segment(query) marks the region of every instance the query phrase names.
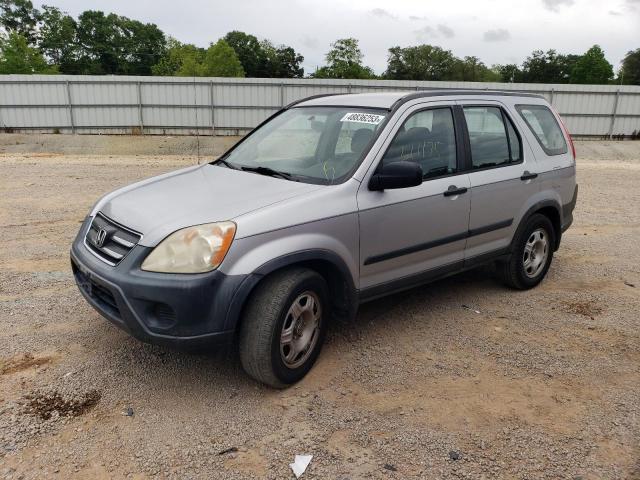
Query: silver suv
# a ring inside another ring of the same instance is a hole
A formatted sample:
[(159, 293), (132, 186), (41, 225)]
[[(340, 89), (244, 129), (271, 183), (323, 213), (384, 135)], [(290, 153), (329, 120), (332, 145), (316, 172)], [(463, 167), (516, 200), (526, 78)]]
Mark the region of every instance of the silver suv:
[(241, 362), (248, 374), (266, 384), (280, 388), (302, 379), (318, 357), (329, 323), (336, 318), (352, 319), (360, 303), (493, 261), (507, 286), (525, 290), (538, 284), (546, 274), (564, 231), (570, 226), (577, 197), (574, 147), (562, 121), (541, 96), (500, 92), (435, 90), (416, 92), (316, 96), (293, 103), (267, 119), (220, 158), (206, 165), (190, 167), (124, 187), (102, 198), (86, 218), (70, 251), (74, 277), (85, 299), (106, 318), (142, 341), (180, 346), (238, 342)]

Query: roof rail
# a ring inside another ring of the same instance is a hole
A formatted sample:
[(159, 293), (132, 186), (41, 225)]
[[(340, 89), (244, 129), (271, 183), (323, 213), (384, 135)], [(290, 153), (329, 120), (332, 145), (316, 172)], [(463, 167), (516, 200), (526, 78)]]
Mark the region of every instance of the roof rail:
[(471, 89), (462, 90), (456, 89), (449, 89), (425, 87), (423, 90), (409, 93), (403, 96), (394, 102), (389, 110), (394, 110), (398, 108), (403, 104), (407, 102), (415, 99), (436, 96), (465, 95), (490, 95), (513, 96), (540, 98), (544, 99), (544, 96), (536, 94), (526, 93), (522, 93), (515, 91), (489, 90)]
[(345, 95), (345, 93), (326, 93), (324, 94), (318, 94), (303, 98), (294, 101), (283, 107), (283, 109), (288, 109), (298, 104), (306, 101), (324, 97), (333, 96)]

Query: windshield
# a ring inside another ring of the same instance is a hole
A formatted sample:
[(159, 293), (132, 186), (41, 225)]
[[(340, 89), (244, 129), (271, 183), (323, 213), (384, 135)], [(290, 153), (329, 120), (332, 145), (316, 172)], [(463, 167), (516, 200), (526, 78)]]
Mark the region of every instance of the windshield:
[(337, 182), (353, 171), (361, 159), (363, 152), (383, 123), (388, 111), (381, 109), (350, 107), (302, 107), (287, 110), (277, 116), (254, 132), (234, 149), (220, 159), (219, 164), (267, 175), (277, 176), (303, 182), (329, 184)]

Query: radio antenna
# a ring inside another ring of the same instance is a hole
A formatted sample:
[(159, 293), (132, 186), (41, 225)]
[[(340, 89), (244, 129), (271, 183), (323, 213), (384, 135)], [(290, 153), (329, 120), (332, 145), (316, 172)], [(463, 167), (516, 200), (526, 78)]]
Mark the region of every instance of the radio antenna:
[(200, 150), (199, 131), (198, 114), (197, 93), (196, 82), (196, 78), (194, 75), (193, 80), (194, 101), (195, 117), (196, 138), (197, 152), (197, 164), (200, 165)]

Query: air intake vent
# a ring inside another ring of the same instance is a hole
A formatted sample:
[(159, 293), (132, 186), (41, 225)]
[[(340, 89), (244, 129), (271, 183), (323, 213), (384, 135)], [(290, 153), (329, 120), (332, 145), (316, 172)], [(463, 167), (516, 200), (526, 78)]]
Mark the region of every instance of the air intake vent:
[(141, 235), (113, 221), (100, 213), (98, 213), (94, 218), (88, 231), (85, 238), (85, 243), (88, 249), (105, 262), (113, 266), (117, 265), (135, 245), (139, 242)]

